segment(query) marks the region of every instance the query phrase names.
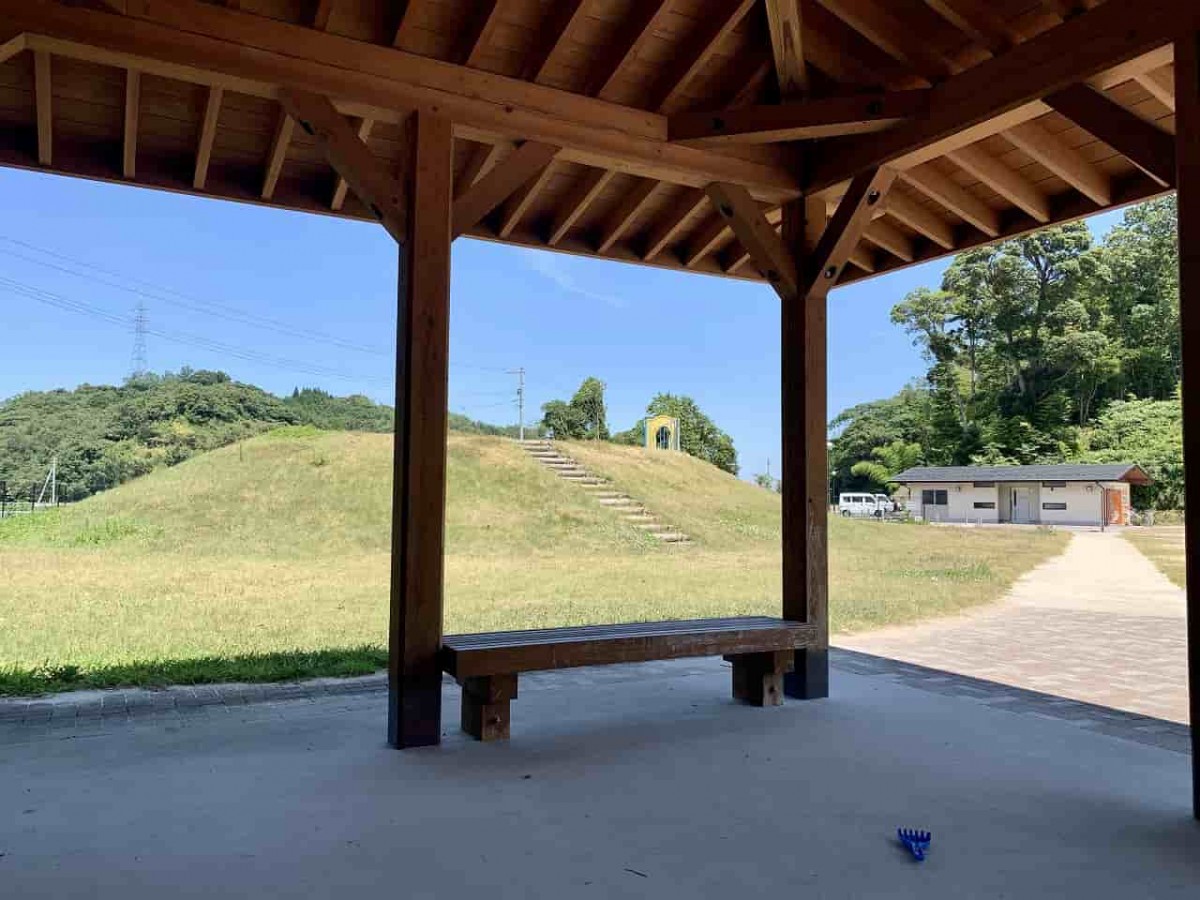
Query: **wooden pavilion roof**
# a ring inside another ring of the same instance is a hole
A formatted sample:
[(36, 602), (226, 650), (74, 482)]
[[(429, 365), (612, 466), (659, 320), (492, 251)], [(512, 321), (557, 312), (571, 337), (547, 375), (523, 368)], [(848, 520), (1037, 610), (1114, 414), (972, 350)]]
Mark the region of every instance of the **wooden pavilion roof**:
[(823, 198), (832, 214), (851, 177), (873, 164), (895, 168), (899, 177), (838, 276), (842, 283), (1159, 194), (1174, 181), (1172, 37), (1199, 16), (1192, 6), (1155, 0), (401, 0), (0, 0), (0, 164), (357, 218), (376, 217), (330, 166), (317, 143), (279, 103), (281, 87), (329, 95), (375, 156), (397, 169), (406, 112), (416, 108), (443, 111), (454, 123), (456, 197), (494, 171), (522, 181), (481, 218), (463, 209), (464, 233), (483, 239), (714, 274), (760, 279), (749, 255), (705, 190), (714, 181), (744, 187), (776, 228), (782, 204), (805, 193)]

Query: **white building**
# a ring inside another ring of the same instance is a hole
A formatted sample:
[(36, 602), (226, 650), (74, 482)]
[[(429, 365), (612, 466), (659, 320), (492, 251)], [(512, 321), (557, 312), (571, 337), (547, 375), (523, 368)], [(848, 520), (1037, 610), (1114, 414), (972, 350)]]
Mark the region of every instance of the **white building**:
[(915, 467), (900, 473), (891, 480), (903, 486), (897, 496), (914, 517), (933, 522), (1050, 524), (1059, 525), (1128, 525), (1130, 509), (1130, 484), (1150, 484), (1149, 476), (1135, 463), (1007, 466)]

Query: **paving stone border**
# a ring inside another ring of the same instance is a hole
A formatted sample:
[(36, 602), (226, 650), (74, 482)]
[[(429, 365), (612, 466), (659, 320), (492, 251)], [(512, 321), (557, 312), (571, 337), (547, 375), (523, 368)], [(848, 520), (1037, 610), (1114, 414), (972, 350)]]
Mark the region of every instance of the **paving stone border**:
[[(256, 705), (317, 701), (325, 698), (381, 695), (387, 690), (386, 674), (343, 679), (327, 678), (285, 683), (176, 686), (159, 689), (131, 689), (69, 692), (41, 697), (0, 699), (0, 743), (24, 742), (38, 737), (96, 734), (133, 722), (187, 721), (207, 717), (211, 712), (245, 710)], [(883, 677), (911, 688), (975, 700), (1012, 713), (1039, 715), (1070, 722), (1078, 727), (1184, 754), (1191, 753), (1189, 728), (1177, 723), (841, 648), (830, 649), (832, 667), (862, 676)], [(584, 683), (592, 685), (712, 672), (710, 660), (691, 660), (532, 673), (522, 679), (522, 689), (540, 690)]]

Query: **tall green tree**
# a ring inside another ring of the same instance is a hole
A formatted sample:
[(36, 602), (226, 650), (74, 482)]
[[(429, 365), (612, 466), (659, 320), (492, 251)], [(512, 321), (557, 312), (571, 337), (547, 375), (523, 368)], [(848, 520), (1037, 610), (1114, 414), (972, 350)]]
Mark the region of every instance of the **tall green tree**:
[(718, 427), (699, 407), (692, 397), (665, 393), (655, 395), (647, 407), (647, 415), (666, 415), (679, 419), (680, 448), (688, 454), (708, 462), (736, 476), (738, 470), (737, 454), (732, 438)]
[(902, 441), (896, 441), (872, 450), (873, 460), (861, 460), (852, 467), (852, 473), (858, 476), (868, 478), (875, 488), (892, 494), (896, 487), (890, 480), (894, 476), (921, 463), (924, 451), (919, 444)]

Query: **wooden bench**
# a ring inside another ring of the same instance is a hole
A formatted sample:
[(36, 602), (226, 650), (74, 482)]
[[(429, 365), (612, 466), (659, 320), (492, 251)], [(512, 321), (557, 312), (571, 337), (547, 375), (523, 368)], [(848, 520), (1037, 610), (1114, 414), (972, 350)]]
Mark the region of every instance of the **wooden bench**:
[(449, 636), (443, 639), (441, 665), (462, 687), (462, 729), (482, 741), (507, 739), (510, 731), (510, 702), (517, 697), (517, 681), (519, 672), (702, 656), (721, 655), (732, 663), (733, 697), (759, 707), (782, 704), (784, 674), (792, 669), (795, 650), (813, 645), (817, 633), (814, 625), (764, 617), (739, 617), (734, 618), (592, 626)]

